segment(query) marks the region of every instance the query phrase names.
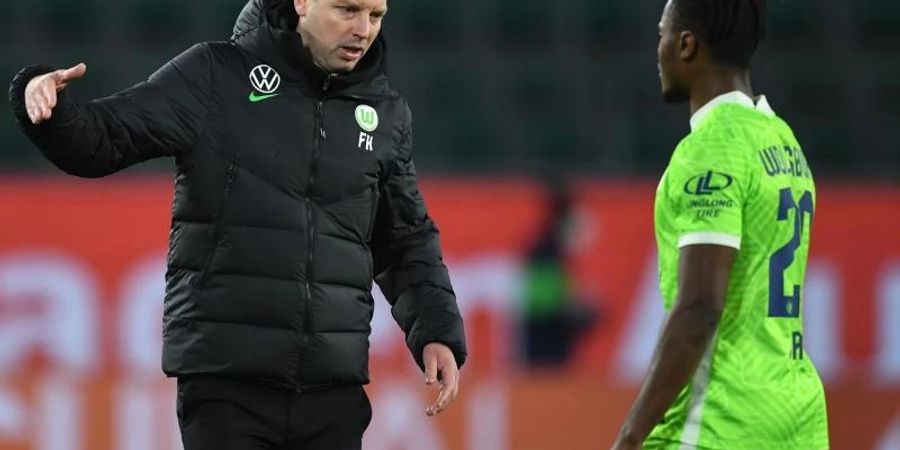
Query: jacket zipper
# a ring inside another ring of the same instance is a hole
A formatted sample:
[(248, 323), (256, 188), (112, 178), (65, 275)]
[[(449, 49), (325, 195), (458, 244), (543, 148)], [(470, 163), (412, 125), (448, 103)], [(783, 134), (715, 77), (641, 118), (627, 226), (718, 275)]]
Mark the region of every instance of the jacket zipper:
[(237, 168), (235, 164), (231, 163), (228, 167), (226, 175), (226, 183), (221, 205), (212, 226), (213, 226), (212, 235), (213, 233), (212, 246), (203, 264), (198, 282), (199, 286), (205, 286), (208, 279), (210, 267), (218, 245), (221, 233), (221, 223), (224, 219), (224, 215), (230, 194), (235, 183)]
[[(316, 181), (318, 160), (320, 159), (320, 151), (322, 142), (328, 138), (324, 128), (324, 99), (319, 99), (316, 104), (315, 119), (315, 130), (313, 154), (304, 202), (307, 210), (308, 249), (304, 285), (304, 289), (306, 296), (304, 308), (305, 313), (301, 338), (301, 359), (304, 349), (308, 347), (311, 331), (311, 277), (314, 264), (315, 222), (313, 203), (309, 198)], [(326, 80), (323, 86), (323, 92), (327, 90), (333, 76), (331, 74)], [(295, 390), (301, 392), (299, 384), (301, 364), (297, 370), (297, 380), (298, 384)]]
[(322, 91), (324, 92), (328, 91), (330, 85), (333, 80), (337, 75), (337, 74), (332, 73), (328, 75), (327, 74), (325, 81), (324, 80)]
[(311, 202), (308, 196), (310, 192), (307, 192), (305, 202), (307, 211), (308, 233), (308, 244), (307, 263), (304, 278), (304, 285), (305, 297), (303, 325), (301, 334), (300, 355), (300, 363), (298, 364), (295, 382), (296, 383), (295, 392), (302, 393), (300, 382), (301, 371), (304, 357), (303, 353), (308, 346), (310, 338), (311, 318), (310, 319), (312, 295), (310, 279), (311, 275), (314, 251), (313, 247), (315, 231), (314, 228), (314, 216)]

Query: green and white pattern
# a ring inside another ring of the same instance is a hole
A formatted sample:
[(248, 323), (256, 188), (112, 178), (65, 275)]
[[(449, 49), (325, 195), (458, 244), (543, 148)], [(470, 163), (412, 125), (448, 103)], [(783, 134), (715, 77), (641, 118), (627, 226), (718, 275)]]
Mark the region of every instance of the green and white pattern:
[(660, 260), (660, 285), (667, 311), (676, 302), (679, 248), (689, 245), (706, 244), (729, 246), (739, 250), (732, 270), (723, 314), (714, 340), (693, 379), (683, 390), (645, 443), (644, 449), (810, 450), (827, 449), (829, 445), (824, 389), (815, 368), (803, 350), (802, 309), (816, 307), (814, 299), (800, 299), (807, 262), (811, 223), (815, 213), (816, 187), (800, 146), (788, 125), (773, 112), (764, 97), (756, 101), (735, 91), (715, 99), (692, 117), (692, 132), (678, 145), (656, 191), (655, 221)]

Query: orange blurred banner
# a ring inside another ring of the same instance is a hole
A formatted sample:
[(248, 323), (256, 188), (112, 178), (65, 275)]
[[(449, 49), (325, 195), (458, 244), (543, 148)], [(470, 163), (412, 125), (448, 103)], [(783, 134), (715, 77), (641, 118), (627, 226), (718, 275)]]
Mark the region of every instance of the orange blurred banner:
[[(466, 321), (471, 358), (464, 370), (463, 395), (445, 415), (430, 421), (423, 410), (435, 394), (424, 387), (383, 300), (376, 311), (371, 345), (373, 384), (369, 387), (375, 414), (364, 449), (427, 449), (601, 449), (609, 446), (645, 369), (663, 313), (657, 287), (652, 218), (654, 183), (626, 179), (613, 182), (575, 182), (571, 187), (572, 239), (563, 263), (573, 277), (579, 300), (599, 313), (599, 319), (575, 343), (570, 357), (561, 366), (544, 370), (528, 369), (522, 358), (521, 325), (526, 257), (552, 210), (551, 192), (540, 184), (515, 180), (435, 179), (422, 185), (429, 207), (441, 229), (446, 258)], [(9, 178), (0, 179), (0, 450), (179, 450), (172, 383), (159, 370), (160, 329), (172, 181), (158, 178), (116, 177), (108, 181)], [(889, 187), (822, 185), (819, 191), (809, 268), (804, 288), (808, 350), (827, 383), (833, 449), (900, 450), (900, 261), (900, 189)]]

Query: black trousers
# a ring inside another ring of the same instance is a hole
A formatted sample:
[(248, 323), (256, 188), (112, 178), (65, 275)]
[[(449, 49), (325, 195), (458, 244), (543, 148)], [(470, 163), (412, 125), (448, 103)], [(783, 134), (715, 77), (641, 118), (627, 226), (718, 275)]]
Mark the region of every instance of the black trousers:
[(363, 434), (371, 419), (371, 405), (362, 386), (351, 386), (306, 393), (289, 392), (265, 386), (231, 380), (204, 377), (178, 379), (177, 408), (178, 420), (185, 450), (360, 450)]

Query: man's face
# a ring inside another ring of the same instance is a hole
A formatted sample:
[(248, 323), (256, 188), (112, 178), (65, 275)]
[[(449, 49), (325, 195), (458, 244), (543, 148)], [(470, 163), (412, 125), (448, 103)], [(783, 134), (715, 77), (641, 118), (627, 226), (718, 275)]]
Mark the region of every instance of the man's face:
[(316, 64), (331, 73), (345, 73), (353, 70), (366, 53), (380, 32), (383, 18), (387, 12), (387, 0), (294, 0), (294, 5), (299, 17), (298, 29)]
[(689, 100), (689, 91), (684, 82), (685, 78), (685, 69), (682, 59), (682, 33), (675, 27), (673, 18), (674, 14), (673, 5), (673, 0), (669, 0), (665, 6), (659, 26), (658, 61), (658, 66), (662, 92), (665, 101), (671, 103), (678, 103)]

